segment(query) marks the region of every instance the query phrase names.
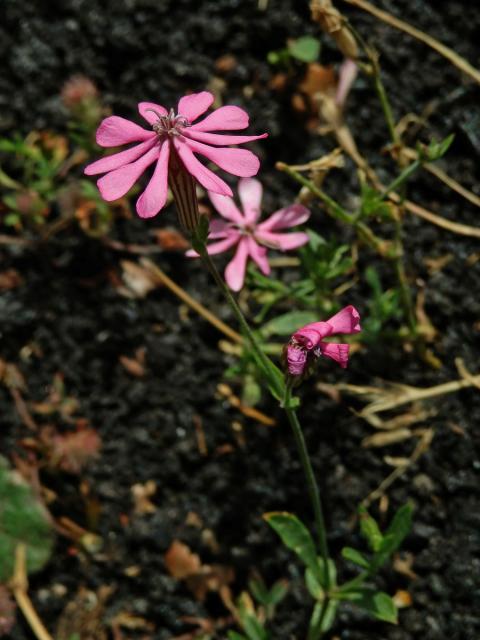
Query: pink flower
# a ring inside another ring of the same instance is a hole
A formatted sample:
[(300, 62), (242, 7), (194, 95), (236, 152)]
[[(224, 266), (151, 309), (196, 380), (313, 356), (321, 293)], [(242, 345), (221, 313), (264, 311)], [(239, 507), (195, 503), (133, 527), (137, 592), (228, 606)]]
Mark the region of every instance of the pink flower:
[(240, 144), (267, 137), (268, 134), (253, 136), (220, 135), (211, 131), (245, 129), (249, 123), (248, 114), (237, 106), (224, 106), (215, 110), (199, 122), (193, 123), (213, 104), (214, 96), (205, 91), (180, 98), (176, 112), (172, 109), (168, 112), (163, 106), (148, 102), (140, 102), (137, 109), (150, 126), (148, 130), (122, 117), (111, 116), (103, 120), (97, 131), (96, 140), (101, 147), (114, 147), (131, 143), (136, 143), (126, 150), (110, 155), (88, 165), (84, 170), (87, 175), (106, 174), (97, 181), (102, 198), (108, 202), (124, 196), (149, 166), (155, 163), (153, 174), (146, 188), (137, 200), (136, 207), (138, 215), (144, 219), (154, 216), (165, 206), (169, 182), (172, 189), (182, 223), (189, 229), (194, 229), (198, 218), (194, 179), (207, 190), (225, 196), (233, 195), (229, 186), (219, 177), (197, 159), (196, 153), (216, 164), (222, 169), (236, 176), (248, 177), (257, 174), (260, 160), (249, 150), (225, 147), (225, 145)]
[[(300, 204), (293, 204), (277, 211), (262, 222), (258, 222), (261, 213), (262, 185), (258, 180), (251, 178), (244, 178), (239, 181), (238, 192), (243, 211), (239, 209), (232, 198), (210, 192), (209, 196), (216, 210), (225, 220), (215, 220), (210, 223), (209, 239), (219, 240), (207, 246), (208, 254), (215, 255), (236, 246), (236, 253), (227, 266), (225, 272), (225, 280), (232, 290), (239, 291), (244, 283), (247, 262), (250, 257), (266, 276), (271, 272), (267, 257), (267, 247), (284, 251), (297, 248), (308, 242), (308, 234), (301, 232), (279, 233), (279, 231), (304, 223), (310, 216), (310, 210)], [(188, 257), (197, 257), (197, 253), (192, 250), (187, 252)]]
[(352, 334), (357, 333), (361, 330), (359, 313), (353, 306), (349, 305), (341, 310), (331, 318), (324, 322), (311, 323), (303, 327), (294, 333), (284, 351), (284, 358), (289, 374), (295, 377), (302, 376), (308, 373), (315, 362), (321, 355), (335, 360), (341, 367), (346, 368), (349, 354), (349, 345), (341, 343), (323, 342), (324, 338), (338, 334)]

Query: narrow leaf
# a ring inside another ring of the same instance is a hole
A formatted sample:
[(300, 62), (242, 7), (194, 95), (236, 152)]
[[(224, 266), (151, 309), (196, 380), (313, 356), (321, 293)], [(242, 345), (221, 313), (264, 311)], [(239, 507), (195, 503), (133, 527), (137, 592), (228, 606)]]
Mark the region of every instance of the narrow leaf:
[(304, 524), (294, 515), (286, 512), (272, 512), (264, 515), (264, 518), (279, 536), (284, 544), (295, 553), (312, 572), (314, 576), (321, 585), (322, 582), (322, 576), (317, 559), (315, 545), (311, 536)]
[(398, 614), (397, 609), (391, 597), (384, 592), (374, 590), (367, 588), (361, 588), (353, 592), (347, 592), (343, 594), (343, 599), (347, 599), (358, 607), (377, 619), (388, 622), (396, 625), (398, 621)]
[(341, 552), (343, 557), (347, 560), (365, 569), (369, 569), (370, 565), (369, 561), (358, 551), (350, 547), (344, 547)]
[(312, 311), (291, 311), (276, 317), (268, 322), (262, 327), (261, 332), (265, 339), (274, 335), (289, 336), (305, 325), (318, 320), (318, 314)]
[(360, 528), (362, 533), (366, 539), (371, 549), (375, 552), (379, 551), (383, 538), (382, 534), (375, 520), (370, 516), (365, 508), (361, 507), (359, 510), (360, 522)]

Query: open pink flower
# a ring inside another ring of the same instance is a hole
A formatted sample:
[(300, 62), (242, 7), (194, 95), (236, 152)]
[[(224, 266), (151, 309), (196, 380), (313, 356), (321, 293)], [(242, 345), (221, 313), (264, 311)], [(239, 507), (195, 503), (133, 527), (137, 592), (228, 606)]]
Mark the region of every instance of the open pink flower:
[(300, 377), (308, 373), (315, 362), (319, 357), (324, 356), (335, 360), (341, 367), (346, 368), (349, 354), (349, 345), (342, 343), (324, 342), (323, 339), (332, 335), (341, 334), (352, 334), (357, 333), (361, 330), (359, 313), (353, 306), (349, 305), (341, 310), (327, 321), (311, 323), (303, 327), (294, 333), (284, 351), (284, 358), (289, 374), (295, 377)]
[(136, 143), (126, 150), (110, 155), (88, 165), (84, 170), (87, 175), (106, 174), (97, 181), (102, 198), (110, 202), (124, 196), (149, 166), (155, 163), (153, 174), (146, 188), (137, 200), (136, 207), (138, 215), (143, 218), (153, 217), (165, 206), (169, 181), (173, 192), (181, 220), (188, 229), (194, 228), (198, 219), (194, 179), (207, 190), (224, 196), (233, 195), (229, 185), (196, 158), (197, 153), (235, 176), (250, 177), (258, 172), (259, 160), (252, 152), (244, 149), (229, 148), (224, 145), (240, 144), (263, 138), (268, 135), (248, 136), (220, 135), (211, 131), (245, 129), (249, 123), (248, 114), (237, 106), (224, 106), (217, 109), (200, 121), (195, 122), (213, 104), (214, 96), (205, 91), (180, 98), (176, 112), (154, 103), (140, 102), (137, 109), (150, 126), (148, 130), (122, 117), (111, 116), (103, 120), (97, 131), (96, 140), (101, 147), (114, 147), (131, 143)]
[[(238, 208), (233, 198), (209, 192), (209, 196), (214, 207), (225, 220), (213, 220), (210, 224), (209, 239), (218, 240), (207, 246), (208, 254), (215, 255), (236, 246), (236, 253), (227, 266), (225, 272), (225, 280), (232, 290), (239, 291), (244, 283), (247, 262), (250, 257), (266, 276), (271, 272), (267, 257), (267, 247), (284, 251), (298, 248), (308, 242), (308, 235), (302, 232), (278, 233), (285, 229), (304, 223), (310, 216), (310, 210), (300, 204), (293, 204), (277, 211), (264, 221), (259, 222), (263, 189), (261, 183), (253, 178), (244, 178), (239, 181), (238, 192), (243, 211)], [(188, 257), (197, 257), (197, 253), (192, 250), (187, 252)]]

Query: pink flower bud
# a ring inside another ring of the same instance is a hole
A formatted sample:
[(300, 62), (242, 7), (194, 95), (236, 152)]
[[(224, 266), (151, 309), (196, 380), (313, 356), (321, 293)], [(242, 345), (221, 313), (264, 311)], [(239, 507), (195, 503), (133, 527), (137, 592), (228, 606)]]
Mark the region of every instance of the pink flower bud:
[(359, 313), (353, 306), (348, 305), (328, 320), (309, 324), (301, 328), (294, 333), (285, 348), (283, 358), (289, 375), (296, 378), (302, 378), (309, 374), (316, 361), (319, 357), (324, 356), (334, 360), (343, 368), (347, 368), (349, 352), (349, 344), (326, 342), (323, 339), (332, 335), (343, 334), (355, 334), (361, 330)]

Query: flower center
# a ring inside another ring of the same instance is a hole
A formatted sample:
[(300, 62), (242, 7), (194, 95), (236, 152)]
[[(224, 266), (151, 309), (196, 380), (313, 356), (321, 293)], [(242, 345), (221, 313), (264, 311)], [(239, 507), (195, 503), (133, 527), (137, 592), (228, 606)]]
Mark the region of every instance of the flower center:
[(186, 117), (175, 113), (172, 107), (167, 115), (162, 115), (157, 111), (153, 109), (147, 109), (152, 112), (159, 118), (152, 126), (153, 129), (159, 137), (170, 136), (176, 136), (181, 135), (183, 128), (192, 126)]

